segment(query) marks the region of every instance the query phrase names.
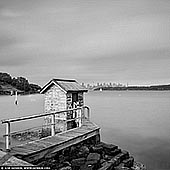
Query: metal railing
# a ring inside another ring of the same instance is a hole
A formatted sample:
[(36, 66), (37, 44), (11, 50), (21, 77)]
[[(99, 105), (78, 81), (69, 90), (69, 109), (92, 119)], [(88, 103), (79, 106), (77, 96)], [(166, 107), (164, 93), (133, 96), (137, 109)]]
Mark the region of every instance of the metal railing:
[[(51, 116), (51, 121), (50, 126), (51, 132), (51, 136), (54, 136), (55, 134), (55, 130), (56, 120), (58, 120), (63, 121), (66, 125), (67, 123), (72, 121), (77, 120), (78, 124), (78, 128), (79, 127), (82, 125), (82, 121), (85, 119), (88, 119), (89, 121), (90, 115), (90, 108), (87, 106), (82, 106), (84, 107), (79, 107), (71, 109), (65, 110), (49, 113), (38, 114), (27, 116), (20, 117), (14, 118), (9, 119), (1, 120), (2, 124), (6, 124), (6, 131), (4, 137), (5, 135), (5, 140), (6, 150), (10, 150), (11, 140), (11, 134), (17, 132), (11, 132), (11, 123), (24, 121), (26, 120), (30, 120), (44, 117)], [(58, 117), (57, 117), (54, 115), (58, 115), (62, 113), (70, 113), (70, 111), (73, 115), (73, 112), (76, 116), (70, 119), (65, 119)], [(82, 114), (75, 114), (79, 109), (81, 113)], [(87, 112), (85, 110), (86, 108)]]

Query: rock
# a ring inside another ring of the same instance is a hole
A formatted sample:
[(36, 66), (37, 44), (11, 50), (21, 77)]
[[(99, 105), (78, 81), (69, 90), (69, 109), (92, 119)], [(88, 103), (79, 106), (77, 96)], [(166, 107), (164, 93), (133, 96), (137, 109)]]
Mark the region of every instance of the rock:
[(86, 146), (82, 146), (79, 150), (79, 154), (78, 152), (79, 157), (87, 157), (89, 153), (89, 148)]
[(77, 149), (75, 146), (72, 146), (70, 149), (70, 156), (73, 160), (74, 159), (77, 157), (77, 152), (78, 154)]
[(126, 158), (129, 158), (129, 152), (125, 150), (120, 151), (123, 153)]
[(65, 167), (63, 167), (58, 170), (71, 170), (73, 169), (69, 166)]
[(106, 160), (104, 159), (100, 159), (100, 164), (102, 164), (106, 162)]
[(119, 163), (120, 163), (117, 159), (113, 158), (112, 159), (108, 161), (108, 163), (112, 163), (114, 167), (115, 166), (119, 165)]
[(70, 152), (70, 149), (69, 148), (65, 148), (62, 152), (62, 155), (67, 156), (69, 156)]
[(112, 158), (109, 162), (112, 162), (114, 166), (118, 166), (124, 159), (127, 159), (127, 155), (123, 153), (119, 153), (119, 154)]
[(121, 152), (121, 149), (116, 149), (107, 153), (110, 154), (108, 155), (115, 156)]
[(97, 170), (112, 170), (114, 166), (112, 162), (106, 162), (101, 165), (102, 167)]
[(110, 155), (104, 155), (104, 157), (103, 158), (108, 161), (112, 159), (114, 157)]
[(71, 166), (70, 162), (66, 161), (62, 163), (64, 164), (62, 165), (67, 166)]
[(129, 158), (124, 160), (123, 162), (125, 167), (132, 167), (134, 162), (134, 158), (133, 157), (129, 157)]
[(88, 156), (86, 162), (87, 160), (86, 164), (91, 165), (98, 164), (100, 160), (100, 156), (101, 158), (100, 154), (96, 153), (90, 153)]
[(103, 153), (103, 147), (99, 146), (95, 146), (91, 147), (91, 152), (93, 152), (101, 154)]
[(73, 159), (71, 163), (72, 166), (83, 166), (81, 165), (85, 164), (86, 159), (84, 158), (79, 158), (77, 159)]
[(90, 165), (86, 164), (82, 166), (81, 165), (80, 170), (96, 170), (95, 166), (94, 165)]
[(130, 168), (126, 167), (124, 167), (124, 164), (120, 164), (119, 166), (115, 167), (114, 166), (114, 170), (130, 170)]
[(119, 163), (123, 161), (124, 159), (128, 159), (129, 157), (129, 153), (124, 151), (120, 153), (114, 157), (115, 159), (115, 161), (116, 159), (118, 163), (119, 161)]
[(112, 151), (119, 148), (118, 147), (118, 146), (112, 144), (108, 144), (102, 142), (96, 146), (102, 146), (105, 150)]
[(39, 164), (37, 161), (37, 165), (44, 166), (48, 166), (52, 169), (65, 170), (113, 170), (146, 170), (146, 167), (142, 164), (134, 162), (134, 159), (131, 155), (129, 158), (129, 154), (127, 151), (119, 149), (118, 146), (111, 144), (107, 144), (102, 142), (98, 144), (93, 144), (92, 140), (88, 140), (88, 142), (82, 142), (73, 146), (71, 146), (56, 153), (52, 158), (48, 159), (44, 158)]
[(85, 166), (84, 164), (84, 168), (89, 169), (94, 169), (95, 170), (99, 168), (100, 164), (100, 158), (101, 158), (100, 154), (96, 153), (90, 153), (87, 158), (86, 161)]
[(143, 164), (138, 162), (134, 162), (133, 167), (132, 165), (131, 170), (146, 170), (146, 168)]

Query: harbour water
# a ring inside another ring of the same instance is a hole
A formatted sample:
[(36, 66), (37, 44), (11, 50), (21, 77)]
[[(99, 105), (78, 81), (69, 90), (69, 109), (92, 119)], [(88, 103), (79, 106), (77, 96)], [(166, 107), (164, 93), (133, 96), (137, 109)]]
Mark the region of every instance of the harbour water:
[[(101, 91), (103, 92), (97, 91), (99, 92), (90, 92), (85, 95), (85, 101), (86, 105), (90, 106), (91, 110), (91, 120), (93, 121), (101, 127), (102, 140), (109, 143), (114, 143), (127, 150), (134, 156), (136, 160), (141, 162), (146, 165), (148, 170), (166, 170), (170, 169), (170, 107), (170, 91), (149, 91)], [(8, 118), (34, 114), (43, 112), (44, 96), (42, 95), (31, 95), (27, 96), (18, 96), (18, 105), (14, 105), (14, 96), (0, 96), (0, 119), (4, 119)], [(18, 124), (12, 123), (12, 130), (21, 130), (32, 126), (41, 125), (43, 122), (43, 120), (36, 120), (32, 121), (25, 121)], [(0, 123), (0, 148), (4, 147), (4, 140), (2, 136), (5, 131), (5, 126)]]

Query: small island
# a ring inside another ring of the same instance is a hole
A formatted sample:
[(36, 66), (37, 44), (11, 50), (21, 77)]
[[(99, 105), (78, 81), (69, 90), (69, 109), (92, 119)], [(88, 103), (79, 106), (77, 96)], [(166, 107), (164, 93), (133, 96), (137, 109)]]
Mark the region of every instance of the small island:
[(22, 77), (13, 77), (8, 73), (6, 73), (0, 72), (0, 95), (13, 95), (16, 90), (19, 94), (24, 94), (22, 95), (28, 94), (32, 94), (39, 93), (39, 92), (41, 88), (39, 85), (30, 83), (29, 82), (26, 78)]
[(130, 91), (134, 90), (137, 91), (135, 90), (144, 91), (161, 91), (170, 90), (170, 85), (152, 85), (150, 86), (130, 86), (126, 87), (128, 86), (118, 87), (99, 87), (94, 89), (94, 91), (103, 90), (110, 90), (121, 91), (125, 91), (129, 90)]

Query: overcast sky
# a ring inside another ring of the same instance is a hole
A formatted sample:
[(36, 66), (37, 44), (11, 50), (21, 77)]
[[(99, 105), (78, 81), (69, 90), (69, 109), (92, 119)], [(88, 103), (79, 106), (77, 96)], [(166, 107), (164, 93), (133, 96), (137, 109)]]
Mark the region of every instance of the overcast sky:
[(161, 84), (170, 83), (170, 0), (47, 0), (0, 0), (0, 71), (9, 73), (13, 76), (23, 76), (28, 78), (32, 82), (43, 85), (52, 78), (74, 78), (81, 82), (116, 82), (134, 84)]

